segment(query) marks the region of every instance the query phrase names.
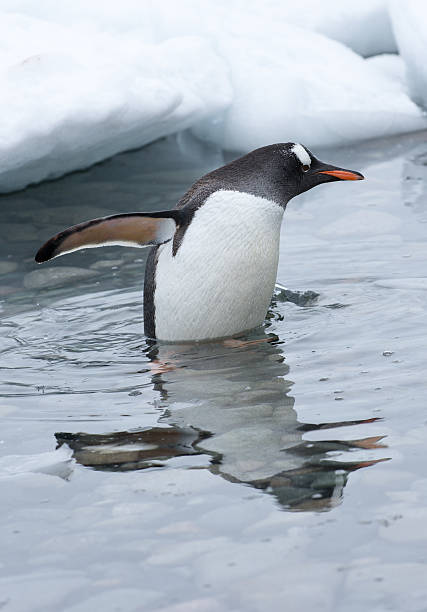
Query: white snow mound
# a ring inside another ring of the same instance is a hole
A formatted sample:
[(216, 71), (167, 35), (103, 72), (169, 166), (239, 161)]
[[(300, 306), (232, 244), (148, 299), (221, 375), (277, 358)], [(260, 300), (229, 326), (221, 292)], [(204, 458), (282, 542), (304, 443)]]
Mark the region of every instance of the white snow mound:
[(0, 56), (1, 107), (0, 134), (0, 190), (10, 191), (43, 179), (56, 177), (70, 171), (83, 168), (125, 150), (138, 147), (165, 135), (184, 129), (207, 116), (216, 114), (230, 103), (231, 95), (226, 66), (205, 40), (193, 37), (180, 37), (157, 44), (147, 44), (134, 37), (129, 38), (75, 25), (71, 28), (20, 15), (6, 14), (0, 18)]
[[(272, 142), (289, 141), (303, 142), (308, 147), (343, 144), (347, 142), (383, 136), (426, 128), (427, 122), (420, 110), (408, 97), (398, 69), (399, 59), (387, 63), (364, 59), (343, 45), (313, 32), (289, 25), (270, 25), (268, 44), (262, 44), (244, 32), (254, 30), (256, 24), (247, 24), (250, 20), (247, 15), (241, 33), (230, 31), (219, 43), (219, 52), (231, 67), (231, 76), (234, 93), (233, 103), (224, 115), (222, 129), (205, 122), (195, 130), (199, 136), (217, 142), (229, 150), (249, 150)], [(390, 71), (389, 63), (398, 65)]]
[[(419, 108), (408, 97), (398, 60), (365, 60), (348, 47), (366, 56), (396, 50), (387, 10), (387, 0), (360, 0), (356, 3), (339, 0), (264, 0), (191, 0), (154, 2), (97, 0), (42, 0), (1, 0), (0, 15), (0, 192), (15, 190), (35, 182), (86, 167), (122, 151), (139, 147), (160, 137), (192, 127), (195, 134), (230, 149), (244, 151), (277, 141), (301, 141), (311, 148), (421, 129), (427, 126)], [(415, 101), (422, 101), (423, 66), (416, 64), (411, 73), (411, 91)], [(408, 65), (415, 62), (404, 24), (398, 36)], [(402, 23), (410, 25), (420, 11), (407, 7)], [(423, 33), (418, 31), (413, 45), (421, 45)]]
[(406, 64), (406, 76), (411, 97), (418, 104), (427, 109), (427, 4), (425, 0), (414, 0), (404, 3), (400, 0), (395, 0), (391, 5), (391, 17), (399, 51)]
[(360, 0), (356, 2), (345, 0), (305, 0), (281, 2), (274, 0), (264, 0), (258, 7), (265, 7), (267, 12), (273, 13), (275, 21), (285, 18), (287, 22), (322, 34), (346, 45), (359, 54), (366, 57), (383, 53), (397, 53), (397, 48), (388, 11), (388, 0)]

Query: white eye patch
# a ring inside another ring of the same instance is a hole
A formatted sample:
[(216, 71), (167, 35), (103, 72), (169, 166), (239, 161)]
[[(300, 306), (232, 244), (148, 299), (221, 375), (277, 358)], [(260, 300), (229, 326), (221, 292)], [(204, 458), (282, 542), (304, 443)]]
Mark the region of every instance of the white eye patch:
[(308, 153), (304, 147), (301, 144), (295, 143), (291, 150), (294, 153), (301, 163), (303, 165), (311, 166), (311, 159)]

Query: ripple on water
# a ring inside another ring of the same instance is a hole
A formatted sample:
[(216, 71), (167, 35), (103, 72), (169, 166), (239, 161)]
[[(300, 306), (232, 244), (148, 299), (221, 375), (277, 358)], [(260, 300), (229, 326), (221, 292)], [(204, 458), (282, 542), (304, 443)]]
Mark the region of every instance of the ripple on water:
[[(282, 609), (284, 600), (297, 609), (346, 607), (418, 609), (425, 600), (425, 555), (415, 536), (421, 530), (427, 500), (425, 470), (425, 357), (427, 318), (425, 267), (427, 256), (424, 219), (427, 178), (424, 174), (425, 143), (411, 138), (322, 153), (340, 166), (360, 168), (369, 179), (359, 185), (334, 185), (314, 190), (292, 202), (283, 232), (278, 279), (287, 285), (275, 295), (264, 328), (227, 342), (187, 345), (149, 344), (142, 335), (142, 290), (145, 250), (92, 249), (52, 263), (50, 269), (36, 268), (32, 256), (45, 238), (73, 223), (95, 216), (130, 211), (169, 208), (199, 174), (219, 163), (219, 152), (193, 156), (188, 164), (169, 140), (60, 180), (1, 198), (0, 221), (15, 232), (12, 241), (0, 236), (0, 416), (0, 472), (4, 534), (1, 591), (28, 610), (36, 598), (46, 612), (103, 601), (107, 612), (120, 593), (132, 591), (155, 611), (176, 602), (213, 601), (212, 609)], [(67, 267), (85, 271), (79, 278), (67, 276)]]

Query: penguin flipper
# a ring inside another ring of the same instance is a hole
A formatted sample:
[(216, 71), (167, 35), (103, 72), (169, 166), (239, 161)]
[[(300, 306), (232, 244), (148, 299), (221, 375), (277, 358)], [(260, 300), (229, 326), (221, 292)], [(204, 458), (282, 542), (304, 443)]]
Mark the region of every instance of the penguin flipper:
[(91, 220), (68, 228), (49, 239), (38, 251), (34, 258), (37, 263), (41, 263), (67, 253), (82, 249), (114, 245), (141, 247), (162, 244), (172, 239), (181, 217), (181, 212), (176, 210), (147, 213), (128, 213), (109, 216)]

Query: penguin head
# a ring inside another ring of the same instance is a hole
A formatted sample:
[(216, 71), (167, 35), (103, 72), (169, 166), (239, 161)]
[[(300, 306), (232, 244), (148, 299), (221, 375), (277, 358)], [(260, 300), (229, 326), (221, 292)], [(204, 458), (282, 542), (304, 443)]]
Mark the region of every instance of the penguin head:
[(257, 149), (210, 173), (201, 179), (204, 186), (207, 182), (220, 189), (228, 188), (248, 193), (275, 201), (284, 208), (290, 199), (320, 184), (334, 181), (353, 180), (363, 180), (363, 175), (358, 172), (344, 169), (318, 160), (303, 144), (292, 142), (268, 145)]
[(314, 156), (311, 151), (301, 144), (297, 143), (286, 143), (277, 145), (276, 153), (282, 157), (283, 169), (283, 184), (288, 200), (320, 184), (336, 181), (351, 180), (363, 180), (364, 178), (361, 173), (332, 165), (321, 161)]

